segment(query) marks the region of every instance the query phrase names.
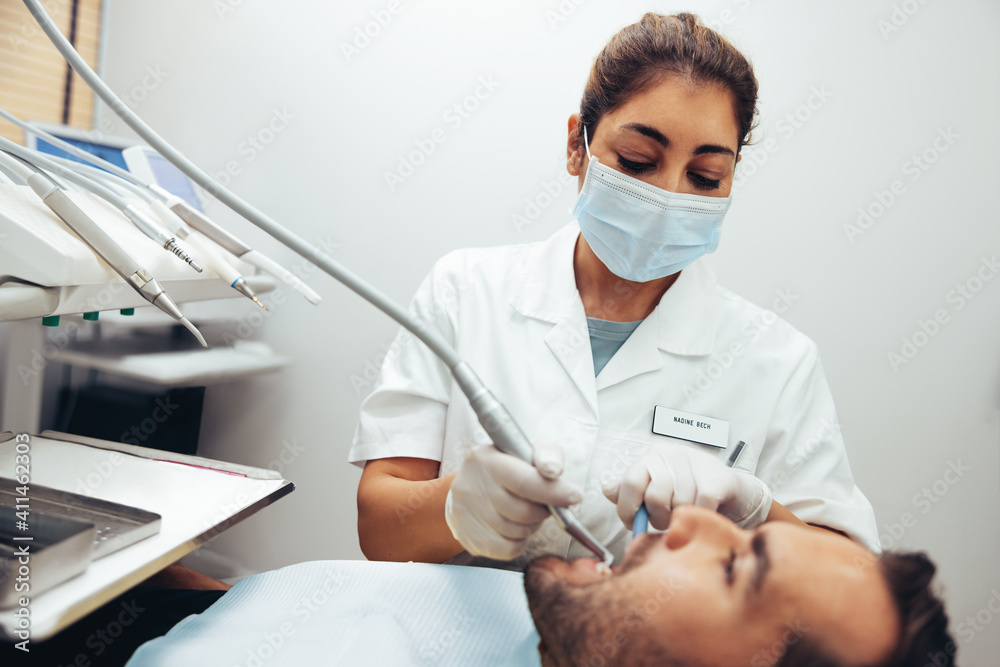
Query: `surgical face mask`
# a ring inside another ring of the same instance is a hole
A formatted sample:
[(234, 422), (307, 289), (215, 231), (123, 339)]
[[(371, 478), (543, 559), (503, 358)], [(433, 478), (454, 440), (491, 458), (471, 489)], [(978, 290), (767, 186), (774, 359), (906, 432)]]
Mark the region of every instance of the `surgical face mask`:
[(647, 282), (677, 273), (705, 254), (714, 252), (718, 246), (721, 223), (733, 199), (674, 193), (656, 187), (599, 163), (598, 159), (590, 154), (586, 132), (584, 128), (585, 144), (589, 160), (586, 176), (573, 211), (584, 237), (596, 255), (613, 274), (630, 281)]

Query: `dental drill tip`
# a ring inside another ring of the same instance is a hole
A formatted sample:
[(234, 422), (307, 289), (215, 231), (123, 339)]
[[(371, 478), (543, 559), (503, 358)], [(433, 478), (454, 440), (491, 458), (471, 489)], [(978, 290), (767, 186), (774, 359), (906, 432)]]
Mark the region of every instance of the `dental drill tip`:
[(589, 532), (575, 515), (563, 508), (550, 508), (562, 524), (566, 532), (594, 554), (599, 561), (603, 561), (609, 567), (614, 561), (614, 554), (601, 543)]
[(252, 300), (257, 301), (256, 293), (250, 288), (245, 279), (241, 276), (234, 281), (230, 286), (246, 297)]
[(255, 296), (251, 298), (255, 303), (261, 307), (264, 311), (269, 311), (269, 309)]
[(183, 325), (192, 333), (203, 347), (207, 348), (209, 347), (205, 339), (198, 329), (185, 317), (183, 317), (178, 321)]
[(203, 273), (204, 272), (204, 268), (194, 260), (191, 260), (187, 262), (191, 267), (199, 273)]

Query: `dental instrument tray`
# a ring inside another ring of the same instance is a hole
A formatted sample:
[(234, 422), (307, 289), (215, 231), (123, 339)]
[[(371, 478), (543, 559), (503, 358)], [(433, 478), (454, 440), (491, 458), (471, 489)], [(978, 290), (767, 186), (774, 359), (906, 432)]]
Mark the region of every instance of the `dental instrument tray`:
[[(95, 530), (95, 524), (30, 512), (30, 534), (19, 530), (13, 510), (5, 507), (1, 510), (4, 516), (0, 524), (0, 608), (14, 607), (20, 597), (32, 597), (82, 573), (88, 566), (92, 555)], [(30, 535), (30, 541), (24, 539), (26, 535)]]
[[(27, 488), (27, 504), (17, 489), (19, 485), (12, 479), (0, 476), (0, 608), (12, 606), (18, 597), (15, 587), (19, 565), (18, 549), (27, 544), (30, 555), (30, 583), (33, 596), (84, 571), (91, 560), (98, 559), (158, 533), (160, 529), (161, 515), (138, 508), (50, 488), (32, 483)], [(16, 513), (28, 509), (27, 521), (20, 525)], [(15, 541), (15, 537), (32, 537), (30, 541), (21, 540)]]

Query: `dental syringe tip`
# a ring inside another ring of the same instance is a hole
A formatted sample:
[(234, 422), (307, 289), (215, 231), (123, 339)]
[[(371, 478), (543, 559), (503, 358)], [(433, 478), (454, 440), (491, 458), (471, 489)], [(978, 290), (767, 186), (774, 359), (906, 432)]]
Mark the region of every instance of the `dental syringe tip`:
[(179, 320), (183, 326), (184, 326), (192, 333), (203, 347), (207, 348), (209, 347), (205, 339), (198, 329), (185, 317), (183, 317)]

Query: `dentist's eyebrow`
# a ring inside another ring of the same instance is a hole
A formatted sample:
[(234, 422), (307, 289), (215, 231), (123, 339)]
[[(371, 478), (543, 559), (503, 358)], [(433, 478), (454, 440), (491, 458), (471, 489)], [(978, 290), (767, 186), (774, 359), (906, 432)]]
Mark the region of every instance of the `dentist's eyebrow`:
[[(633, 131), (652, 139), (664, 148), (668, 146), (670, 140), (658, 130), (650, 126), (638, 123), (628, 123), (619, 127), (620, 130)], [(694, 155), (711, 154), (723, 154), (735, 157), (735, 153), (732, 149), (725, 146), (712, 144), (705, 144), (696, 148), (693, 152)]]
[(761, 588), (764, 582), (766, 576), (770, 569), (770, 560), (768, 555), (766, 539), (766, 534), (759, 530), (753, 537), (751, 541), (751, 548), (754, 554), (755, 558), (756, 567), (752, 577), (749, 590), (755, 595), (759, 594)]
[(697, 147), (693, 152), (694, 155), (711, 154), (723, 154), (735, 157), (735, 154), (733, 150), (727, 147), (719, 145), (708, 144)]
[(638, 123), (628, 123), (621, 126), (619, 129), (624, 130), (633, 131), (643, 135), (652, 139), (664, 148), (668, 146), (668, 139), (658, 130), (650, 126)]

